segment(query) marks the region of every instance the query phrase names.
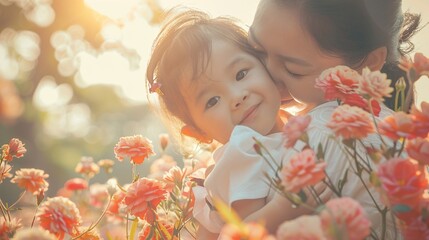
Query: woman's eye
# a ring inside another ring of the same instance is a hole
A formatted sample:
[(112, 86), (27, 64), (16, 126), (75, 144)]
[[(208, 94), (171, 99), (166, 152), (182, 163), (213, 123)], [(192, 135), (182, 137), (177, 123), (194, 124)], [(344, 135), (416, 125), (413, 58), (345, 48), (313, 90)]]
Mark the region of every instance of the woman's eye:
[(241, 80), (247, 75), (248, 71), (249, 70), (240, 70), (238, 73), (237, 71), (236, 78), (237, 81)]
[(284, 67), (287, 73), (293, 77), (297, 77), (296, 78), (304, 76), (305, 75), (294, 72), (290, 70), (285, 66), (286, 67)]
[(215, 96), (217, 97), (213, 97), (208, 100), (206, 104), (205, 109), (208, 109), (214, 106), (215, 105), (216, 105), (220, 98), (219, 96)]

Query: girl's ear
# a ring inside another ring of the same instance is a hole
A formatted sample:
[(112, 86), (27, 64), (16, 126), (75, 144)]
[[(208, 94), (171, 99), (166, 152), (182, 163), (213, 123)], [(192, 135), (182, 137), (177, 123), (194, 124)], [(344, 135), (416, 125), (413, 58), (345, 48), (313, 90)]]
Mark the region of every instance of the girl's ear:
[(199, 141), (199, 142), (208, 144), (212, 142), (214, 140), (207, 137), (207, 136), (199, 131), (193, 127), (189, 125), (184, 125), (181, 130), (181, 134), (186, 136), (191, 137)]
[(385, 47), (379, 47), (368, 54), (367, 58), (364, 61), (361, 66), (361, 68), (367, 67), (372, 71), (374, 71), (381, 70), (383, 66), (385, 63), (387, 55), (387, 48)]

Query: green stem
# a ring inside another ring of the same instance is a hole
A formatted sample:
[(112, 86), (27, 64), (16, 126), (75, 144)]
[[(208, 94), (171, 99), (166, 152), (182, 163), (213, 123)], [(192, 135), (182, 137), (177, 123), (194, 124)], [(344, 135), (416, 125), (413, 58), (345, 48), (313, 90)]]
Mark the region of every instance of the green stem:
[[(94, 229), (100, 222), (107, 212), (111, 203), (113, 196), (112, 194), (109, 199), (109, 201), (107, 205), (100, 216), (95, 223), (96, 224), (91, 224), (88, 228), (88, 229), (84, 231), (76, 237), (72, 238), (72, 240), (78, 239), (79, 238), (88, 232)], [(128, 220), (127, 221), (128, 223)]]

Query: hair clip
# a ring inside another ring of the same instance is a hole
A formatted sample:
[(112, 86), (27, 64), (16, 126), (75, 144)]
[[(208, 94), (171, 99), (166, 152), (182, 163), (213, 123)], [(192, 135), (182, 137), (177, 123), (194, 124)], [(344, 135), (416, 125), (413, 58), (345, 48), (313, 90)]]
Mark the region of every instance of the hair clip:
[(155, 93), (155, 92), (159, 94), (159, 95), (163, 95), (162, 91), (161, 90), (161, 85), (162, 87), (161, 83), (159, 83), (156, 81), (154, 81), (150, 86), (149, 92), (151, 93)]

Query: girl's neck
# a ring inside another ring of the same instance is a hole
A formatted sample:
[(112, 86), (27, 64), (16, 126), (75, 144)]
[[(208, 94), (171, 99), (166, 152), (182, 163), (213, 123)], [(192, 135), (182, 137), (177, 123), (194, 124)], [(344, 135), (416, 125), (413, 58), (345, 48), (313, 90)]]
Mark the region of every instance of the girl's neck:
[(275, 125), (274, 126), (270, 132), (267, 134), (271, 134), (281, 132), (283, 129), (284, 123), (281, 118), (279, 114), (276, 119)]

